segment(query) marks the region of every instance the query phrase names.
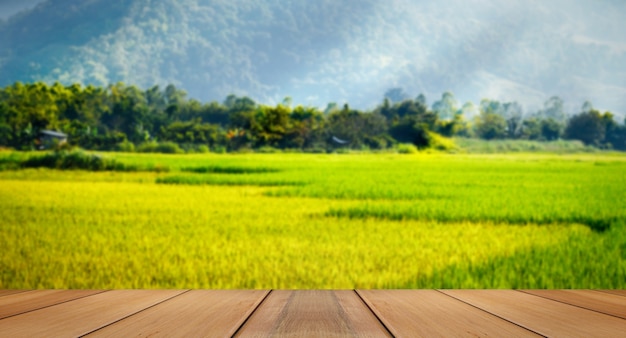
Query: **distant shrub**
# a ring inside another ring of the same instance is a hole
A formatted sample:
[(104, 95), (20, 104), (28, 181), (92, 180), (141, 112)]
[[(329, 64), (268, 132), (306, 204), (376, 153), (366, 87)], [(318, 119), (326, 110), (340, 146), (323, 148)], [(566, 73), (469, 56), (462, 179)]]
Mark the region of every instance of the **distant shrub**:
[(197, 153), (207, 153), (211, 150), (210, 149), (208, 146), (204, 145), (198, 145), (195, 150), (196, 150)]
[(291, 153), (303, 153), (303, 150), (298, 148), (286, 148), (282, 149), (278, 149), (280, 150), (280, 153), (286, 153), (284, 154)]
[(67, 142), (60, 143), (56, 142), (54, 142), (52, 150), (53, 149), (57, 151), (71, 151), (77, 149), (77, 147)]
[(135, 150), (135, 145), (127, 140), (124, 140), (124, 141), (117, 144), (116, 145), (114, 149), (115, 151), (126, 152), (134, 152)]
[(102, 171), (108, 170), (121, 171), (133, 171), (137, 169), (131, 166), (127, 166), (112, 159), (107, 159), (95, 154), (88, 154), (81, 151), (57, 151), (43, 155), (30, 157), (21, 162), (21, 167), (28, 168), (36, 168), (41, 167), (54, 169), (73, 170), (79, 170)]
[(15, 170), (20, 169), (22, 158), (23, 157), (17, 154), (19, 153), (9, 153), (9, 155), (0, 157), (0, 171), (7, 170)]
[(156, 172), (169, 172), (170, 170), (169, 166), (157, 163), (157, 164), (152, 165), (147, 167), (148, 168), (142, 168), (142, 170)]
[(164, 143), (159, 143), (156, 148), (156, 152), (161, 153), (175, 154), (184, 153), (184, 152), (176, 143), (172, 142), (162, 142)]
[(232, 153), (245, 154), (250, 154), (254, 153), (254, 149), (253, 149), (250, 147), (245, 146), (243, 147), (242, 147), (235, 149), (232, 150)]
[(256, 149), (257, 154), (258, 153), (279, 153), (283, 152), (279, 149), (269, 146), (263, 146)]
[(156, 178), (156, 184), (192, 185), (216, 185), (239, 186), (245, 185), (254, 186), (294, 186), (301, 185), (304, 183), (301, 182), (279, 178), (266, 178), (260, 176), (246, 175), (232, 175), (224, 176), (204, 175), (193, 174), (189, 175), (175, 175)]
[(433, 132), (429, 132), (429, 147), (436, 150), (443, 151), (449, 151), (456, 150), (457, 146), (453, 140), (449, 138), (445, 137)]
[(563, 153), (595, 152), (599, 150), (591, 146), (586, 146), (583, 142), (576, 140), (535, 141), (533, 140), (491, 140), (489, 141), (477, 139), (463, 138), (455, 138), (454, 141), (463, 150), (470, 153), (496, 153), (519, 152), (540, 152)]
[(229, 166), (210, 166), (206, 167), (187, 167), (181, 168), (181, 171), (187, 172), (202, 173), (208, 173), (231, 174), (244, 174), (267, 173), (272, 173), (279, 172), (279, 169), (263, 167), (251, 167)]
[(338, 148), (334, 150), (333, 153), (340, 154), (349, 154), (353, 152), (351, 149), (347, 148)]
[(320, 146), (316, 147), (308, 148), (304, 149), (305, 154), (306, 153), (321, 154), (327, 153), (327, 150), (323, 147), (319, 147)]
[(415, 154), (419, 152), (417, 147), (415, 145), (408, 143), (401, 143), (396, 146), (398, 153), (403, 154)]
[(152, 153), (156, 152), (156, 149), (158, 145), (158, 143), (153, 141), (149, 141), (151, 142), (147, 142), (140, 144), (137, 148), (137, 152), (148, 153)]
[(152, 153), (156, 153), (177, 154), (184, 153), (184, 150), (179, 147), (179, 145), (173, 142), (147, 142), (140, 145), (137, 149), (138, 152)]

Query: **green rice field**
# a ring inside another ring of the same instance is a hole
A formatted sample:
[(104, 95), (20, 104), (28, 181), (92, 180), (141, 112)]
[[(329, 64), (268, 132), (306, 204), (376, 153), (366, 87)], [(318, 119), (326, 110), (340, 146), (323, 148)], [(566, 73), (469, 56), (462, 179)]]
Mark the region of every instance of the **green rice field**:
[[(626, 155), (606, 153), (582, 154), (286, 154), (190, 154), (174, 155), (107, 153), (100, 155), (135, 170), (109, 171), (64, 170), (37, 168), (0, 170), (0, 288), (208, 288), (212, 289), (273, 288), (287, 289), (422, 288), (626, 288)], [(0, 152), (1, 160), (35, 155)]]

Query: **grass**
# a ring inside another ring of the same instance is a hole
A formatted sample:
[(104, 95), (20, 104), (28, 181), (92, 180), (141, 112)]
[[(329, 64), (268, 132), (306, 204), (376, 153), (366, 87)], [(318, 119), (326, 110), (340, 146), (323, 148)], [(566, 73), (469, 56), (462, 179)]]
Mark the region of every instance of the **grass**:
[(597, 148), (590, 146), (585, 146), (581, 141), (575, 140), (538, 141), (528, 140), (485, 140), (474, 138), (462, 138), (458, 137), (453, 139), (456, 144), (465, 152), (472, 153), (497, 153), (526, 152), (540, 152), (563, 153), (565, 154), (586, 152), (590, 153), (599, 151)]
[(161, 184), (203, 185), (243, 185), (266, 186), (291, 186), (304, 184), (302, 182), (289, 180), (275, 175), (246, 175), (234, 177), (231, 175), (171, 175), (165, 177), (157, 178), (156, 183)]
[[(98, 172), (39, 169), (8, 170), (0, 172), (0, 248), (0, 288), (424, 288), (626, 288), (626, 216), (625, 212), (626, 156), (602, 153), (567, 155), (546, 154), (452, 155), (430, 154), (245, 154), (227, 155), (101, 154), (127, 166), (168, 168), (170, 172)], [(1, 153), (0, 164), (4, 157), (24, 154)]]

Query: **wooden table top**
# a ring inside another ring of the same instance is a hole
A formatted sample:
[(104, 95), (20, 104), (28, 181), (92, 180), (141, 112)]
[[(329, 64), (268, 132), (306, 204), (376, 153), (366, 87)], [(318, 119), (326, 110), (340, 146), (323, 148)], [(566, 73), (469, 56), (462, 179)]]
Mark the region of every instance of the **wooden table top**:
[(0, 337), (220, 337), (433, 337), (626, 337), (626, 290), (0, 290)]

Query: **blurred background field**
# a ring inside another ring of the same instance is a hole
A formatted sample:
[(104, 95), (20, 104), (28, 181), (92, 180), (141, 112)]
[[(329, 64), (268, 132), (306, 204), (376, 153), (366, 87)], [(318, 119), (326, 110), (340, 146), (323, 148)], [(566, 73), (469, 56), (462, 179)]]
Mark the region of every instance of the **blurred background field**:
[(70, 169), (72, 163), (88, 163), (92, 171), (51, 169), (36, 165), (25, 167), (15, 165), (42, 154), (0, 152), (0, 218), (0, 248), (0, 288), (503, 288), (626, 288), (626, 156), (608, 153), (548, 154), (539, 153), (493, 154), (287, 154), (176, 154), (87, 153), (63, 162)]

